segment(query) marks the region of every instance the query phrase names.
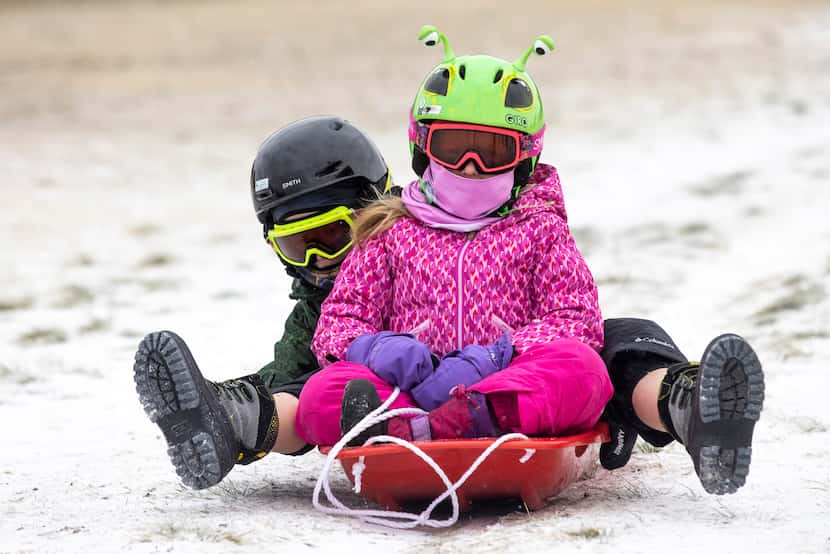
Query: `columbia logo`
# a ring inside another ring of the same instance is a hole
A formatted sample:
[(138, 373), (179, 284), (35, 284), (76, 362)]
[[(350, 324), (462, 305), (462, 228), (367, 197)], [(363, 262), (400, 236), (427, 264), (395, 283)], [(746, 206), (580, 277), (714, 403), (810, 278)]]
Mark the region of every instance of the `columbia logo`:
[(663, 346), (673, 350), (677, 350), (675, 346), (667, 342), (651, 337), (638, 337), (634, 339), (634, 343), (646, 342)]

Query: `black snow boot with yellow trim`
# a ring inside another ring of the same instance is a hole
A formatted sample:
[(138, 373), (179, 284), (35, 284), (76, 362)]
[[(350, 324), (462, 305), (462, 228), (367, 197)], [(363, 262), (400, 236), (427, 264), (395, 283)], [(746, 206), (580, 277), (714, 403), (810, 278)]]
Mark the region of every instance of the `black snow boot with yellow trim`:
[(279, 425), (273, 397), (257, 374), (218, 383), (205, 380), (185, 342), (173, 332), (162, 331), (147, 335), (140, 344), (135, 356), (134, 378), (141, 403), (150, 419), (160, 427), (168, 444), (168, 453), (178, 475), (186, 486), (196, 489), (202, 489), (218, 484), (236, 463), (246, 464), (266, 456), (275, 443)]
[(755, 423), (759, 420), (764, 398), (764, 377), (761, 365), (754, 351), (742, 337), (731, 333), (715, 338), (707, 347), (699, 363), (681, 363), (670, 366), (662, 383), (658, 406), (662, 421), (674, 438), (683, 444), (693, 460), (696, 472), (705, 490), (718, 495), (735, 493), (744, 484), (749, 471), (752, 437)]

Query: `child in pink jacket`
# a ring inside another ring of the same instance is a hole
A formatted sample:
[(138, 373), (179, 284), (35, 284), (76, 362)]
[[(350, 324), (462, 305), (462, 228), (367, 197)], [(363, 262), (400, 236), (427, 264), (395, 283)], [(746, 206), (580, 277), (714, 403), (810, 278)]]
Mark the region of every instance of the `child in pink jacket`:
[[(749, 470), (753, 430), (762, 410), (765, 386), (761, 364), (751, 346), (739, 335), (723, 334), (710, 341), (699, 362), (688, 362), (665, 333), (648, 321), (610, 320), (603, 329), (594, 281), (569, 231), (558, 175), (553, 167), (539, 163), (545, 123), (537, 87), (523, 68), (532, 53), (543, 55), (553, 44), (543, 35), (514, 63), (487, 56), (455, 56), (444, 35), (427, 25), (419, 37), (428, 45), (444, 44), (444, 60), (424, 80), (412, 106), (409, 133), (413, 169), (420, 178), (404, 188), (401, 198), (386, 199), (365, 209), (354, 226), (356, 247), (345, 261), (322, 311), (311, 347), (323, 368), (308, 381), (298, 402), (297, 434), (310, 444), (332, 445), (398, 388), (402, 392), (391, 408), (419, 406), (427, 415), (392, 418), (364, 432), (351, 442), (360, 445), (370, 436), (383, 433), (409, 440), (496, 436), (510, 431), (542, 436), (578, 433), (595, 425), (612, 394), (612, 379), (617, 388), (605, 414), (612, 431), (612, 441), (601, 448), (600, 461), (610, 470), (626, 464), (637, 435), (659, 447), (675, 439), (684, 444), (705, 491), (715, 494), (735, 493), (745, 482)], [(606, 330), (611, 344), (604, 351), (608, 372), (598, 355)]]
[(413, 167), (421, 177), (404, 188), (402, 198), (383, 201), (365, 209), (356, 225), (356, 247), (343, 264), (333, 289), (323, 306), (312, 348), (324, 368), (309, 380), (300, 397), (296, 430), (309, 444), (330, 445), (396, 387), (403, 392), (392, 407), (421, 406), (430, 414), (409, 419), (396, 418), (374, 430), (413, 440), (494, 436), (513, 430), (530, 435), (565, 435), (593, 428), (612, 394), (611, 380), (598, 353), (603, 343), (603, 324), (594, 280), (569, 231), (558, 173), (553, 167), (538, 163), (545, 128), (539, 92), (523, 66), (533, 51), (542, 54), (550, 47), (548, 37), (541, 37), (515, 64), (487, 56), (452, 57), (426, 78), (414, 102), (410, 127)]

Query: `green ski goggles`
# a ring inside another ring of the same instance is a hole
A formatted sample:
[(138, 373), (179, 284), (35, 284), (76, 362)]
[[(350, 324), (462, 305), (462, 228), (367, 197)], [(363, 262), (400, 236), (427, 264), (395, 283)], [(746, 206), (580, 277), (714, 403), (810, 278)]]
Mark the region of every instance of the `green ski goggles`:
[(266, 238), (280, 258), (290, 265), (304, 268), (309, 265), (312, 255), (316, 255), (329, 260), (337, 258), (347, 252), (353, 244), (351, 232), (354, 225), (352, 209), (344, 206), (340, 206), (307, 218), (276, 225), (267, 233)]

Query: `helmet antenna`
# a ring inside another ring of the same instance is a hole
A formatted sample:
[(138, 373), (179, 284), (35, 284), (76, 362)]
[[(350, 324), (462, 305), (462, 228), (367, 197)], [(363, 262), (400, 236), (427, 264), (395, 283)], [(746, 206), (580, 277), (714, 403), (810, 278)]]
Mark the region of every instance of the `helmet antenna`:
[(448, 41), (446, 36), (442, 33), (433, 25), (424, 25), (420, 30), (418, 38), (421, 41), (427, 46), (436, 46), (440, 41), (443, 45), (444, 53), (444, 63), (452, 62), (456, 56)]
[(538, 55), (543, 56), (555, 48), (551, 37), (547, 35), (540, 35), (534, 40), (534, 44), (526, 50), (520, 58), (513, 63), (515, 69), (521, 72), (525, 71), (525, 66), (529, 58), (534, 52)]

